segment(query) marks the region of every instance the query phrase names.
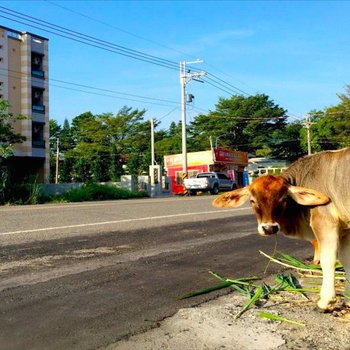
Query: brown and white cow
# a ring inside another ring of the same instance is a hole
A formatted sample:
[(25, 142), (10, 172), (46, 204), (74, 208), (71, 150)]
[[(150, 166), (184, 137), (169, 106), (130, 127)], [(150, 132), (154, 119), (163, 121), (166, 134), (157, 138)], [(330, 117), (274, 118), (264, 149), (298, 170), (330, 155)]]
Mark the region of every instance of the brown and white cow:
[[(320, 261), (323, 272), (323, 279), (318, 306), (322, 309), (328, 309), (335, 297), (335, 264), (338, 255), (343, 265), (348, 277), (350, 273), (350, 148), (335, 151), (326, 151), (302, 158), (295, 162), (280, 176), (265, 175), (258, 178), (249, 186), (226, 193), (213, 200), (213, 205), (220, 208), (240, 206), (249, 199), (257, 218), (259, 234), (264, 236), (275, 234), (279, 231), (290, 237), (312, 241), (316, 239), (319, 250)], [(347, 279), (346, 286), (346, 292), (350, 292), (350, 283)]]

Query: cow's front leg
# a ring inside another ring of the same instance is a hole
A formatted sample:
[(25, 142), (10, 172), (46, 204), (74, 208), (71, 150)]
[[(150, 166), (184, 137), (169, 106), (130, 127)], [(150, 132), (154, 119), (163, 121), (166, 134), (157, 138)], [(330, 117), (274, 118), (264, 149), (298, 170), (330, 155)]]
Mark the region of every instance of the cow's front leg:
[(338, 239), (336, 234), (329, 232), (329, 236), (320, 240), (320, 261), (323, 274), (323, 278), (321, 290), (320, 295), (320, 299), (318, 302), (318, 307), (324, 310), (328, 309), (334, 300), (335, 296), (335, 268), (337, 253), (338, 243)]
[(350, 269), (350, 233), (348, 234), (347, 234), (341, 239), (339, 247), (339, 258), (345, 270), (346, 277), (345, 286), (345, 302), (349, 307), (350, 305), (350, 283), (349, 279)]

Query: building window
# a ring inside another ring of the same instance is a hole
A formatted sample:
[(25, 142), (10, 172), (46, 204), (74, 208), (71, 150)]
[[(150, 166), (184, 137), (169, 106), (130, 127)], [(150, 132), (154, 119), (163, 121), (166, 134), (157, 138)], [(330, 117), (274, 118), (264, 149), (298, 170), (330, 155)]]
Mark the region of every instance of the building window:
[(32, 147), (37, 148), (45, 148), (44, 131), (44, 123), (40, 123), (34, 122), (32, 124)]
[(33, 87), (32, 90), (32, 111), (41, 113), (45, 113), (45, 107), (43, 103), (43, 101), (44, 89)]
[(31, 57), (31, 72), (33, 77), (41, 78), (44, 79), (43, 62), (43, 55), (35, 52), (32, 52)]

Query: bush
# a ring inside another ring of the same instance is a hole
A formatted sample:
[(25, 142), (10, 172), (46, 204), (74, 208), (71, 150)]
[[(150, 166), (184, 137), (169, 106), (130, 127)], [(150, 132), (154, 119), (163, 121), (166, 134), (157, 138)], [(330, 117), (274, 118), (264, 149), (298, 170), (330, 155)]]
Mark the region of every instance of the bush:
[(148, 196), (142, 192), (132, 192), (126, 189), (114, 187), (109, 185), (104, 185), (93, 183), (89, 183), (91, 184), (86, 184), (79, 188), (71, 190), (61, 195), (60, 198), (65, 201), (72, 202), (103, 200), (119, 199), (140, 198)]
[(109, 185), (104, 185), (93, 183), (86, 184), (79, 188), (70, 190), (60, 195), (51, 195), (44, 193), (35, 181), (31, 183), (19, 184), (10, 187), (9, 186), (4, 198), (0, 198), (0, 204), (5, 204), (5, 203), (22, 205), (20, 204), (38, 204), (52, 202), (70, 202), (93, 201), (121, 199), (138, 198), (147, 197), (147, 194), (143, 192), (132, 192), (126, 189), (116, 187)]
[(36, 204), (48, 202), (50, 201), (50, 196), (46, 195), (40, 188), (36, 181), (31, 181), (33, 182), (12, 185), (8, 185), (3, 193), (3, 196), (1, 197), (0, 204), (5, 204), (5, 203), (22, 205), (20, 204)]

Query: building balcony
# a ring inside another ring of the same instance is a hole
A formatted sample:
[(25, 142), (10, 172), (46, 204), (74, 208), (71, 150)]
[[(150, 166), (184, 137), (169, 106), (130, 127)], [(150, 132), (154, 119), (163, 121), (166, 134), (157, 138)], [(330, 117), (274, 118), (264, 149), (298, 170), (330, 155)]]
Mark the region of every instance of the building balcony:
[(45, 106), (43, 105), (34, 105), (33, 103), (32, 107), (32, 111), (34, 112), (41, 113), (45, 113)]
[(32, 122), (41, 123), (46, 123), (47, 119), (46, 121), (46, 115), (43, 113), (32, 111), (32, 117), (31, 115)]
[(45, 79), (45, 75), (44, 71), (37, 69), (32, 69), (31, 73), (32, 77), (38, 78), (41, 79)]
[(32, 140), (32, 147), (34, 148), (38, 148), (45, 149), (45, 140)]

